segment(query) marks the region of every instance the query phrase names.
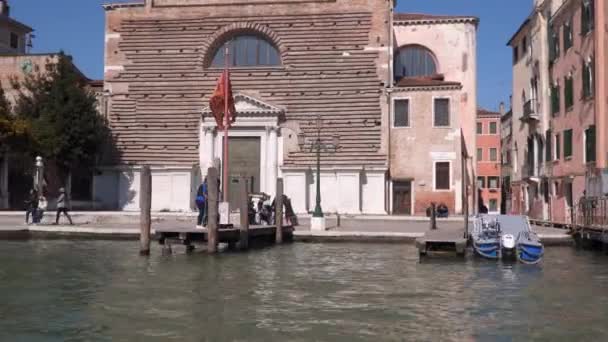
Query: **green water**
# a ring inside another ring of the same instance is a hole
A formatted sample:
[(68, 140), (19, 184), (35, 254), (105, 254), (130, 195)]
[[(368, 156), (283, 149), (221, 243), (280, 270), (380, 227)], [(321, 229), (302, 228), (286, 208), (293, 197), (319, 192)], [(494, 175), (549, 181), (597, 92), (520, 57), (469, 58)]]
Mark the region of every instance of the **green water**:
[(595, 341), (608, 340), (608, 257), (570, 248), (549, 248), (541, 266), (505, 265), (470, 259), (462, 262), (440, 261), (419, 264), (413, 246), (341, 244), (294, 244), (242, 254), (228, 254), (212, 257), (203, 254), (162, 256), (157, 248), (150, 259), (137, 257), (137, 244), (132, 242), (60, 241), (28, 241), (24, 242), (0, 242), (0, 341), (362, 341), (571, 341), (578, 340)]

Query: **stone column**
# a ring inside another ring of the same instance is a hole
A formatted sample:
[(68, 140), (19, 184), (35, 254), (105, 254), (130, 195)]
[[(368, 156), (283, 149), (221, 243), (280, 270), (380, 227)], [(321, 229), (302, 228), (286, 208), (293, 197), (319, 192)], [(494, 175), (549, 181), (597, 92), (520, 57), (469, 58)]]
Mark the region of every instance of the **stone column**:
[(212, 167), (214, 158), (214, 150), (215, 152), (214, 143), (215, 127), (202, 127), (201, 130), (202, 134), (201, 145), (199, 152), (200, 154), (200, 160), (201, 174), (204, 178), (207, 174), (208, 168)]
[(268, 137), (267, 146), (267, 156), (266, 160), (267, 166), (267, 171), (266, 186), (268, 194), (274, 197), (276, 193), (276, 186), (278, 171), (278, 127), (269, 126), (271, 127), (266, 127)]

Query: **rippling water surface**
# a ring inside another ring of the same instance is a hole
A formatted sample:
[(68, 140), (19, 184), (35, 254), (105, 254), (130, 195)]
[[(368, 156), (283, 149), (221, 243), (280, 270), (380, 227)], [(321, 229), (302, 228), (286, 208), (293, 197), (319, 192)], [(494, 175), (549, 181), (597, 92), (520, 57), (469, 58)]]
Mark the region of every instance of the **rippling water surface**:
[(541, 266), (505, 265), (471, 259), (461, 262), (442, 260), (418, 263), (415, 247), (399, 245), (321, 244), (294, 244), (242, 254), (225, 254), (215, 257), (200, 254), (163, 257), (157, 249), (149, 259), (137, 257), (137, 244), (132, 242), (62, 241), (29, 241), (25, 242), (0, 242), (0, 341), (363, 341), (543, 341), (608, 340), (608, 257), (569, 248), (550, 248)]

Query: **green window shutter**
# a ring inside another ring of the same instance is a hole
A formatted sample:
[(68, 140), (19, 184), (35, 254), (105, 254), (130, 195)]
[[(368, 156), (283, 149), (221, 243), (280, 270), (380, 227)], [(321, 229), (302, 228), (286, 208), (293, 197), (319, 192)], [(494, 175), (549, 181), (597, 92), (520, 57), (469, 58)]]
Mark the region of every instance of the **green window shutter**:
[(564, 158), (568, 158), (572, 157), (573, 153), (573, 145), (572, 147), (573, 141), (573, 131), (574, 130), (571, 129), (564, 131)]
[(565, 105), (566, 109), (570, 109), (573, 105), (574, 104), (573, 91), (573, 78), (571, 77), (566, 77), (565, 80), (565, 90), (564, 88), (565, 94)]
[(551, 102), (552, 114), (557, 114), (560, 110), (560, 87), (558, 86), (553, 86), (551, 90)]

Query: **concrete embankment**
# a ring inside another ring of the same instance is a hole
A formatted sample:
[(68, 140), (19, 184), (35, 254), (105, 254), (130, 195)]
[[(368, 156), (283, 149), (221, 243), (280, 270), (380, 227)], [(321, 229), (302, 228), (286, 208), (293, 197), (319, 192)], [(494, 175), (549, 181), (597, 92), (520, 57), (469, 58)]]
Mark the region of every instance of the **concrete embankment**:
[[(24, 225), (24, 213), (17, 212), (5, 213), (0, 213), (0, 239), (27, 238), (85, 238), (111, 240), (116, 239), (137, 239), (139, 235), (139, 213), (112, 212), (84, 212), (72, 213), (75, 226), (53, 225), (54, 213), (47, 213), (41, 225)], [(428, 218), (363, 217), (342, 217), (339, 222), (334, 215), (328, 218), (329, 231), (315, 232), (308, 230), (308, 217), (300, 217), (300, 225), (294, 234), (294, 240), (298, 242), (348, 242), (371, 243), (404, 243), (413, 244), (417, 238), (422, 237), (429, 228)], [(191, 213), (152, 213), (152, 234), (156, 229), (165, 228), (190, 228), (194, 226), (195, 216)], [(546, 246), (563, 245), (573, 244), (573, 240), (566, 230), (534, 226), (534, 228)], [(439, 229), (452, 230), (462, 229), (462, 218), (453, 218), (438, 221)]]

